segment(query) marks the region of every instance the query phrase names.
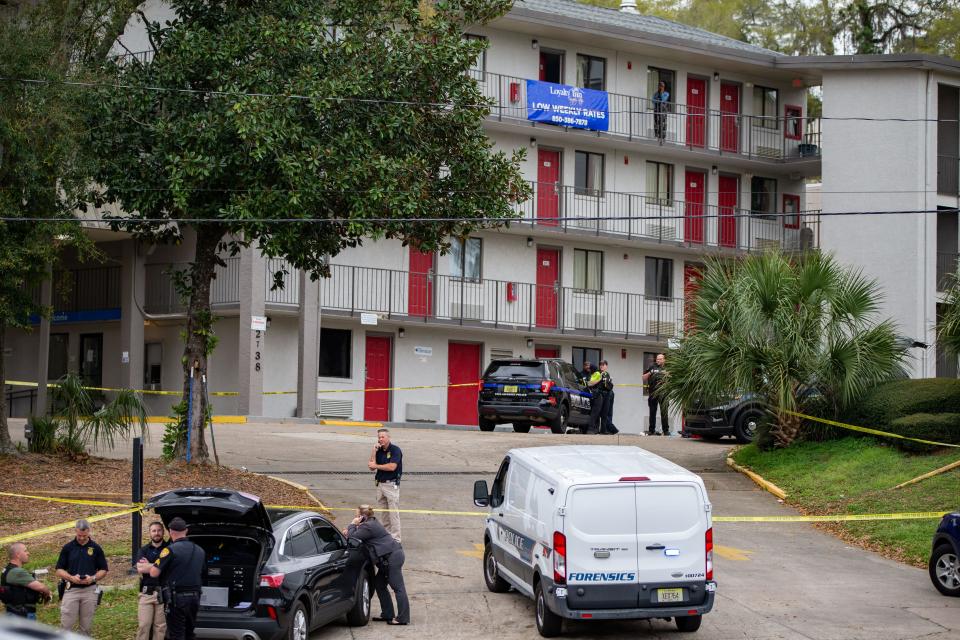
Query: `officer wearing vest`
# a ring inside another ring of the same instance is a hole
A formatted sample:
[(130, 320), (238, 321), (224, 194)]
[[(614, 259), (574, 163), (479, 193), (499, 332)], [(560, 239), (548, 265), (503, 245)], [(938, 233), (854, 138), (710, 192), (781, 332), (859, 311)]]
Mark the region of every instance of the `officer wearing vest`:
[(167, 548), (161, 550), (156, 561), (152, 564), (143, 558), (137, 563), (138, 573), (159, 579), (166, 610), (166, 640), (193, 640), (202, 587), (202, 576), (206, 561), (205, 550), (187, 539), (187, 525), (181, 517), (175, 517), (169, 522), (170, 542)]
[(25, 544), (18, 542), (12, 544), (8, 550), (8, 563), (0, 575), (0, 595), (8, 614), (36, 620), (36, 605), (39, 601), (52, 599), (50, 589), (23, 567), (29, 560), (29, 553)]
[(61, 580), (61, 586), (64, 590), (61, 596), (61, 627), (72, 631), (77, 624), (81, 633), (90, 635), (94, 616), (99, 598), (99, 590), (96, 584), (108, 573), (108, 565), (103, 549), (90, 538), (90, 523), (82, 518), (75, 523), (75, 539), (65, 545), (61, 550), (56, 567), (56, 574)]
[(618, 430), (613, 423), (614, 385), (608, 370), (608, 364), (606, 360), (600, 361), (600, 371), (601, 377), (599, 385), (600, 393), (603, 398), (603, 413), (601, 425), (599, 430), (601, 434), (607, 434), (612, 435), (618, 433)]

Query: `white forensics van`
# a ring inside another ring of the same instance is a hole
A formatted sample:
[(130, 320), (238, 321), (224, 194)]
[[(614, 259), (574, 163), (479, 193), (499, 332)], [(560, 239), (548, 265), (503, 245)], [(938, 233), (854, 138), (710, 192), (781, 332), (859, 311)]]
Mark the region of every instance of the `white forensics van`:
[(713, 608), (716, 585), (713, 579), (711, 505), (700, 477), (658, 456), (637, 447), (615, 446), (559, 446), (553, 447), (512, 449), (506, 456), (489, 491), (485, 480), (474, 483), (474, 504), (489, 508), (484, 535), (484, 579), (491, 592), (506, 592), (512, 587), (536, 601), (536, 626), (543, 637), (559, 635), (563, 619), (674, 619), (680, 631), (697, 631), (703, 615)]

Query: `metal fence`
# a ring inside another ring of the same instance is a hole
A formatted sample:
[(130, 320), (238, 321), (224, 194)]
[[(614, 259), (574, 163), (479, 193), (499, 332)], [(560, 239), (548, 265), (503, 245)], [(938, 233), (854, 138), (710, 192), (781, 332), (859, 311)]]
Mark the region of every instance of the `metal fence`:
[(948, 156), (938, 155), (937, 160), (937, 190), (938, 194), (952, 196), (956, 196), (960, 195), (960, 158), (953, 156)]
[[(655, 112), (653, 101), (646, 98), (608, 92), (608, 135), (630, 139), (660, 140), (666, 144), (713, 151), (745, 157), (775, 160), (783, 160), (819, 157), (821, 152), (819, 120), (815, 118), (754, 116), (670, 103), (663, 112)], [(469, 73), (478, 83), (484, 95), (493, 101), (489, 117), (499, 120), (527, 120), (526, 78), (476, 70)]]
[[(300, 283), (299, 272), (289, 264), (286, 260), (278, 258), (268, 258), (265, 279), (266, 302), (270, 304), (291, 305), (299, 305), (300, 299)], [(283, 286), (274, 288), (275, 281), (274, 276), (278, 273), (282, 273), (281, 279)]]
[[(118, 264), (56, 271), (53, 276), (52, 305), (55, 312), (69, 312), (120, 308), (120, 290), (121, 268)], [(40, 286), (32, 287), (31, 295), (35, 304), (40, 304)]]
[(763, 215), (743, 209), (660, 198), (642, 194), (606, 191), (590, 192), (567, 185), (531, 182), (532, 198), (514, 206), (518, 212), (536, 226), (602, 235), (612, 235), (653, 240), (751, 251), (778, 248), (788, 251), (812, 249), (819, 245), (820, 211), (802, 211), (788, 217)]
[(487, 279), (467, 279), (445, 275), (411, 273), (397, 270), (340, 265), (331, 265), (331, 278), (321, 281), (320, 304), (323, 311), (353, 315), (363, 312), (379, 313), (391, 318), (547, 332), (619, 336), (624, 338), (651, 337), (661, 339), (675, 336), (682, 328), (683, 301), (679, 298), (653, 298), (639, 294), (607, 291), (595, 292), (565, 287)]
[[(188, 304), (180, 298), (174, 286), (173, 273), (189, 269), (190, 263), (145, 264), (145, 293), (144, 310), (148, 313), (184, 313)], [(240, 257), (235, 257), (224, 258), (225, 266), (217, 266), (211, 288), (210, 301), (212, 305), (239, 304)]]

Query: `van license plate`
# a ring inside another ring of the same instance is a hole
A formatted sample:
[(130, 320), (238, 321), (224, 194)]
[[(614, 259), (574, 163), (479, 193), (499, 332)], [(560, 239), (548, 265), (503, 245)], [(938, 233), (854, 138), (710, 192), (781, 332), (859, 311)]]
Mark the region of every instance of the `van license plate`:
[(683, 601), (683, 588), (676, 588), (672, 589), (657, 589), (658, 602), (679, 602)]
[(503, 390), (504, 393), (510, 393), (514, 394), (518, 393), (518, 386), (516, 385), (504, 385)]

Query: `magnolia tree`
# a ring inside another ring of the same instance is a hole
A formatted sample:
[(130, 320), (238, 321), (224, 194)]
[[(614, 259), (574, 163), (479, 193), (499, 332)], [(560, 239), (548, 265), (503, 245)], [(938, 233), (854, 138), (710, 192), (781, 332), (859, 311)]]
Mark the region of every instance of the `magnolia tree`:
[[(121, 205), (125, 215), (112, 224), (150, 242), (179, 242), (189, 235), (195, 243), (192, 264), (178, 279), (189, 308), (185, 335), (183, 401), (190, 395), (189, 372), (194, 363), (203, 376), (214, 343), (209, 290), (221, 257), (251, 245), (271, 256), (283, 257), (315, 278), (329, 275), (326, 258), (368, 239), (395, 238), (427, 250), (443, 248), (450, 236), (464, 236), (479, 226), (495, 226), (513, 217), (513, 203), (528, 196), (518, 168), (522, 155), (494, 152), (481, 126), (489, 104), (467, 72), (486, 44), (462, 37), (467, 26), (483, 24), (509, 10), (510, 0), (447, 0), (431, 4), (403, 0), (385, 1), (249, 0), (242, 2), (172, 1), (177, 19), (170, 25), (148, 25), (155, 54), (148, 63), (136, 58), (116, 61), (115, 83), (96, 92), (96, 123), (89, 140), (100, 162), (96, 181), (104, 187), (101, 198)], [(190, 425), (193, 461), (207, 458), (202, 429), (208, 410), (200, 385), (194, 385)]]

